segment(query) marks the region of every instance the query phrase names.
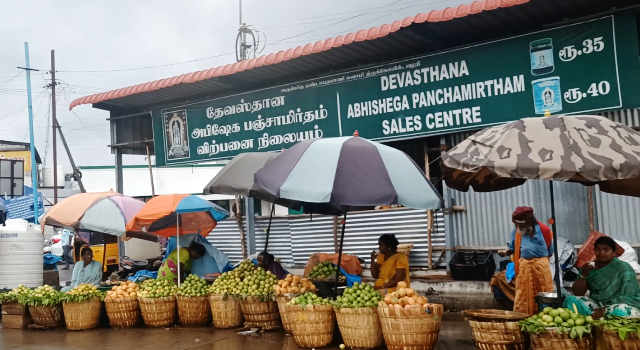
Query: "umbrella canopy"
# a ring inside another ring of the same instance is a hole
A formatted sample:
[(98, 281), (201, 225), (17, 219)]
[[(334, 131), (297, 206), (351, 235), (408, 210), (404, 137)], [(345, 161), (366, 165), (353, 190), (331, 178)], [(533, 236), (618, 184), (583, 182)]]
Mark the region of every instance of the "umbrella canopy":
[(41, 219), (41, 227), (43, 231), (46, 225), (61, 227), (68, 227), (76, 229), (104, 233), (119, 236), (123, 236), (126, 230), (126, 223), (146, 204), (142, 201), (111, 191), (110, 192), (92, 193), (83, 193), (74, 195), (64, 199), (50, 209)]
[(279, 153), (267, 152), (249, 152), (240, 154), (235, 157), (221, 169), (218, 173), (206, 186), (203, 191), (203, 194), (223, 194), (241, 196), (254, 196), (251, 191), (254, 184), (254, 176), (255, 172), (262, 168), (265, 164), (279, 155)]
[(448, 186), (456, 190), (467, 191), (470, 187), (479, 192), (503, 190), (523, 184), (528, 179), (535, 179), (574, 182), (590, 185), (598, 184), (601, 190), (609, 193), (636, 196), (640, 196), (640, 134), (629, 127), (599, 116), (559, 116), (527, 118), (482, 130), (451, 149), (442, 156), (444, 177)]
[(302, 205), (306, 212), (326, 214), (340, 214), (347, 207), (354, 209), (372, 209), (378, 205), (390, 205), (397, 204), (418, 209), (437, 209), (441, 207), (442, 198), (426, 177), (423, 171), (403, 152), (393, 148), (355, 136), (309, 140), (298, 143), (272, 160), (255, 173), (255, 192), (260, 199), (278, 198), (289, 200)]
[(148, 232), (165, 237), (169, 237), (176, 234), (177, 229), (178, 215), (180, 216), (179, 234), (189, 234), (196, 233), (206, 236), (214, 229), (218, 222), (227, 219), (230, 214), (224, 209), (218, 206), (198, 197), (190, 195), (165, 195), (157, 196), (148, 201), (139, 212), (128, 222), (126, 227), (127, 231), (138, 232)]

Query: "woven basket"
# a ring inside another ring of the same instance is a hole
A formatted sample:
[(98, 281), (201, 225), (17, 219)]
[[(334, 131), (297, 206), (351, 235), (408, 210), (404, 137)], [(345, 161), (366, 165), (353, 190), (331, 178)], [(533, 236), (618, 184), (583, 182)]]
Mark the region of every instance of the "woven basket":
[(386, 345), (389, 350), (433, 350), (437, 342), (440, 329), (441, 319), (444, 309), (443, 305), (439, 304), (428, 304), (426, 308), (420, 307), (414, 307), (407, 309), (394, 308), (381, 306), (377, 308), (383, 335)]
[(99, 322), (102, 307), (102, 303), (98, 297), (92, 298), (82, 302), (77, 302), (63, 303), (64, 319), (68, 330), (80, 330), (91, 329), (97, 327)]
[(477, 349), (484, 350), (523, 350), (527, 349), (526, 335), (520, 329), (517, 322), (481, 322), (469, 320), (472, 331), (472, 337), (475, 343)]
[(496, 321), (500, 322), (511, 321), (517, 321), (525, 319), (530, 316), (527, 314), (510, 311), (491, 309), (474, 309), (472, 310), (467, 310), (462, 312), (466, 317), (472, 320), (480, 322), (489, 322)]
[[(591, 334), (584, 334), (582, 338), (571, 339), (569, 334), (560, 334), (554, 329), (547, 329), (546, 332), (537, 334), (533, 333), (530, 334), (531, 340), (531, 350), (594, 350), (595, 346), (595, 342)], [(593, 329), (594, 333), (595, 329)]]
[(51, 328), (65, 326), (64, 317), (61, 304), (56, 306), (29, 306), (29, 312), (35, 324), (39, 326), (47, 327)]
[(292, 326), (294, 339), (299, 348), (320, 348), (328, 346), (331, 342), (333, 338), (334, 326), (334, 314), (333, 307), (329, 305), (307, 305), (305, 309), (299, 305), (287, 305), (287, 313), (295, 320)]
[(287, 313), (287, 309), (288, 303), (292, 298), (285, 296), (277, 296), (277, 302), (280, 315), (285, 332), (290, 334), (293, 333), (293, 326), (294, 320), (292, 315)]
[(184, 326), (203, 326), (211, 323), (211, 307), (207, 296), (193, 297), (181, 296), (177, 296), (177, 304), (180, 323)]
[(139, 298), (140, 309), (145, 325), (156, 327), (163, 327), (171, 325), (174, 321), (175, 318), (176, 300), (174, 295), (169, 297), (153, 298)]
[(126, 328), (139, 326), (140, 320), (140, 306), (137, 298), (128, 298), (120, 298), (114, 299), (110, 298), (106, 298), (105, 301), (106, 312), (110, 322), (110, 325), (115, 328)]
[(240, 327), (243, 323), (244, 320), (240, 302), (233, 298), (229, 297), (226, 299), (221, 295), (213, 295), (209, 297), (214, 327), (222, 329)]
[(617, 332), (611, 330), (603, 329), (601, 334), (607, 349), (612, 350), (640, 350), (640, 340), (636, 333), (629, 333), (626, 340), (621, 340)]
[(377, 348), (382, 344), (383, 338), (379, 317), (376, 308), (341, 308), (336, 311), (336, 319), (346, 347), (360, 349), (372, 349)]
[(250, 296), (240, 303), (243, 315), (245, 319), (245, 327), (259, 327), (266, 331), (282, 327), (278, 310), (277, 301), (267, 301), (261, 302), (256, 297)]
[(397, 252), (400, 253), (404, 254), (407, 256), (411, 255), (410, 254), (410, 251), (413, 249), (414, 245), (413, 243), (402, 243), (404, 244), (399, 244), (397, 247)]

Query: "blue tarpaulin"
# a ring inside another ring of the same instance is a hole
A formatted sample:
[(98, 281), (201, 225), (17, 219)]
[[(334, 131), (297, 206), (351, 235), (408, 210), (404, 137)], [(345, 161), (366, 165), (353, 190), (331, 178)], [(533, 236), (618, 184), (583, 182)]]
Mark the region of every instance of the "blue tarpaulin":
[[(207, 254), (201, 258), (193, 261), (192, 266), (191, 273), (202, 277), (207, 274), (217, 273), (221, 273), (228, 270), (229, 260), (227, 256), (218, 249), (214, 247), (200, 234), (189, 234), (180, 236), (180, 245), (181, 249), (186, 249), (193, 242), (198, 243), (204, 246)], [(163, 261), (165, 260), (167, 256), (177, 248), (176, 241), (176, 236), (171, 236), (168, 241), (166, 252)]]

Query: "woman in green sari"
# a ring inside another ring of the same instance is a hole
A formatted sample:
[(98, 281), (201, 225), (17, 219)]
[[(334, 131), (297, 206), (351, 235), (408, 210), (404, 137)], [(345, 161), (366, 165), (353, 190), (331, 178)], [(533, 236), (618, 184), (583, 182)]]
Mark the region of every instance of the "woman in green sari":
[[(640, 317), (640, 287), (634, 271), (630, 265), (615, 258), (616, 245), (614, 240), (609, 237), (599, 237), (594, 244), (594, 250), (596, 257), (595, 266), (590, 264), (584, 266), (581, 271), (580, 278), (573, 285), (574, 296), (570, 296), (566, 298), (563, 306), (571, 310), (575, 306), (580, 314), (591, 316), (595, 319), (599, 319), (604, 316), (631, 317), (636, 318)], [(585, 296), (588, 290), (589, 296)]]

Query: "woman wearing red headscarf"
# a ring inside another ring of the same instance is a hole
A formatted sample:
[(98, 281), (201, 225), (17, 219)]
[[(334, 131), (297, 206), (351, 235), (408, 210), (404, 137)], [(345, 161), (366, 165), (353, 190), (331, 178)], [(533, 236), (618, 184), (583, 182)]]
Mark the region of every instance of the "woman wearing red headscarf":
[(529, 207), (517, 207), (512, 216), (512, 222), (516, 225), (511, 235), (511, 241), (508, 246), (508, 251), (499, 253), (503, 256), (513, 254), (516, 274), (516, 293), (514, 303), (514, 311), (532, 315), (537, 314), (537, 306), (534, 299), (540, 292), (553, 292), (554, 290), (550, 267), (549, 258), (553, 253), (552, 234), (548, 226), (536, 220), (533, 213), (533, 209)]

